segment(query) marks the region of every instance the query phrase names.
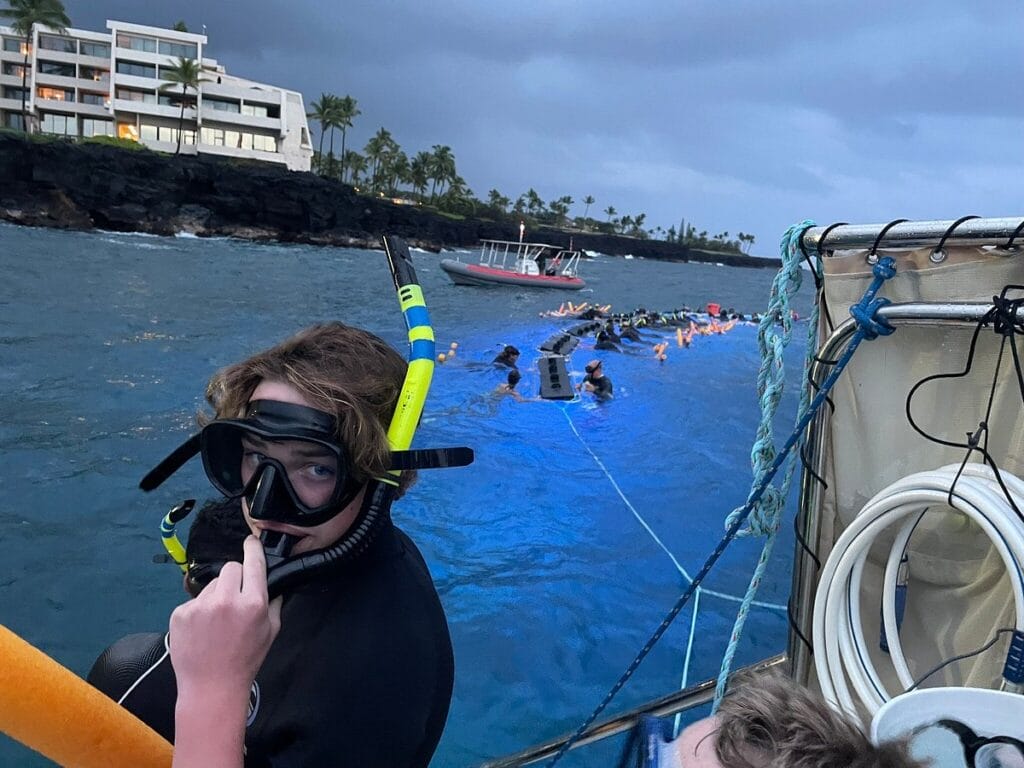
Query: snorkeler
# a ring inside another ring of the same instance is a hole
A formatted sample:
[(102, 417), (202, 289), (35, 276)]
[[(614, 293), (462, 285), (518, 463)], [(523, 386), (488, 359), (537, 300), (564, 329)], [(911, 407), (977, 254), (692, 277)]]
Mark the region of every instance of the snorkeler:
[(520, 351), (514, 346), (510, 345), (506, 345), (500, 353), (492, 360), (493, 364), (512, 368), (516, 368), (518, 360), (520, 356)]
[(579, 391), (585, 388), (587, 391), (592, 392), (597, 399), (602, 400), (607, 400), (613, 398), (613, 385), (609, 377), (604, 376), (602, 362), (596, 359), (589, 362), (585, 368), (586, 376), (581, 383), (577, 385), (577, 390)]

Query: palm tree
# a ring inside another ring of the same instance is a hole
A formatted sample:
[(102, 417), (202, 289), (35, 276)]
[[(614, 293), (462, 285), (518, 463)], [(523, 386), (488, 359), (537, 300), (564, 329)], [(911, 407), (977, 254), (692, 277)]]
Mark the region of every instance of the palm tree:
[(181, 87), (180, 101), (181, 105), (179, 120), (176, 155), (180, 153), (182, 141), (185, 108), (189, 97), (188, 90), (192, 89), (198, 93), (199, 86), (204, 79), (202, 75), (204, 70), (201, 64), (197, 60), (180, 57), (171, 67), (161, 67), (161, 77), (168, 82), (161, 85), (159, 90), (164, 91), (174, 90), (177, 86)]
[(588, 194), (583, 200), (585, 207), (584, 220), (586, 220), (588, 214), (589, 208), (595, 201), (594, 197)]
[(457, 176), (454, 156), (450, 147), (446, 145), (433, 145), (430, 166), (430, 175), (432, 183), (431, 201), (435, 196), (435, 192), (443, 188), (446, 182), (450, 182)]
[(347, 128), (352, 126), (354, 118), (360, 115), (361, 111), (357, 107), (357, 102), (351, 96), (347, 95), (336, 101), (335, 122), (335, 126), (341, 129), (342, 135), (341, 158), (342, 158), (341, 175), (341, 179), (344, 183), (345, 177), (345, 149)]
[(345, 163), (350, 173), (350, 182), (355, 186), (359, 184), (362, 173), (366, 170), (367, 162), (365, 157), (354, 151), (348, 150), (346, 153)]
[(488, 194), (488, 205), (503, 214), (506, 213), (507, 209), (510, 204), (509, 198), (505, 197), (496, 189), (491, 189)]
[(9, 19), (11, 28), (14, 33), (24, 38), (21, 99), (22, 130), (28, 133), (28, 120), (26, 104), (27, 96), (27, 75), (29, 67), (29, 53), (33, 32), (36, 25), (47, 27), (61, 35), (66, 34), (66, 28), (71, 24), (61, 0), (7, 0), (9, 8), (0, 10), (0, 18)]
[(425, 151), (419, 151), (410, 163), (410, 181), (414, 191), (421, 196), (430, 180), (431, 154)]
[(392, 137), (389, 131), (382, 127), (378, 131), (368, 142), (364, 149), (364, 153), (371, 164), (371, 187), (376, 191), (379, 185), (379, 180), (390, 159), (398, 150), (398, 146)]
[(617, 211), (613, 206), (609, 206), (603, 211), (608, 217), (608, 221), (610, 224), (612, 217), (616, 215)]
[(307, 117), (311, 117), (320, 123), (320, 136), (318, 154), (319, 159), (318, 170), (323, 171), (323, 160), (322, 147), (326, 130), (330, 126), (332, 114), (332, 103), (335, 97), (330, 94), (322, 93), (320, 99), (312, 102), (311, 107), (312, 111), (307, 113)]

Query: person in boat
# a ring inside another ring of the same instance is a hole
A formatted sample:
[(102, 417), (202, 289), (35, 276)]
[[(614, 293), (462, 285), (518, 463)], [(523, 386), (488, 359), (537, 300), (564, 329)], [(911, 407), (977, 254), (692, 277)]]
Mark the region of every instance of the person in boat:
[(500, 396), (507, 395), (520, 402), (524, 402), (527, 398), (517, 391), (516, 387), (522, 378), (521, 373), (516, 369), (512, 369), (508, 374), (506, 382), (499, 384), (494, 393)]
[(610, 335), (603, 329), (596, 334), (595, 349), (597, 350), (620, 351), (618, 346), (612, 342)]
[[(214, 412), (201, 433), (204, 468), (219, 492), (240, 500), (244, 520), (274, 558), (270, 566), (288, 566), (279, 633), (252, 685), (245, 737), (246, 765), (416, 766), (426, 768), (443, 731), (452, 695), (454, 668), (451, 641), (444, 612), (424, 560), (411, 540), (390, 521), (391, 492), (379, 478), (388, 477), (392, 459), (387, 430), (406, 378), (408, 364), (388, 343), (367, 331), (335, 322), (309, 327), (286, 341), (216, 373), (207, 387), (207, 399)], [(400, 496), (415, 480), (415, 472), (402, 470), (395, 495)], [(173, 702), (175, 689), (162, 692)]]
[(615, 332), (614, 324), (612, 320), (609, 320), (605, 323), (604, 330), (609, 340), (614, 343), (619, 343), (621, 340), (620, 335)]
[(756, 676), (748, 674), (733, 682), (716, 715), (694, 722), (670, 743), (657, 734), (659, 759), (657, 764), (677, 768), (828, 768), (834, 766), (856, 766), (860, 768), (925, 768), (926, 763), (911, 758), (906, 741), (894, 741), (875, 746), (855, 722), (828, 705), (821, 696), (780, 675), (766, 674)]
[(586, 375), (582, 382), (577, 385), (577, 391), (585, 390), (594, 394), (595, 398), (599, 400), (610, 400), (613, 396), (613, 385), (609, 377), (604, 374), (602, 362), (596, 359), (586, 365), (585, 369)]
[(493, 364), (513, 368), (517, 368), (517, 362), (520, 356), (520, 351), (514, 346), (510, 345), (506, 345), (500, 353), (492, 360)]

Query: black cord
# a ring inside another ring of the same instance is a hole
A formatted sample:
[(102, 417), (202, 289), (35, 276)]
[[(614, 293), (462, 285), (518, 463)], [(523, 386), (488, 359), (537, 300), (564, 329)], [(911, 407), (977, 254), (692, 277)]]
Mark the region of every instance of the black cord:
[(1009, 632), (1014, 632), (1015, 628), (1011, 627), (998, 629), (990, 641), (976, 650), (953, 657), (942, 662), (917, 679), (911, 687), (907, 689), (907, 692), (913, 691), (931, 676), (951, 664), (980, 654), (986, 651), (994, 645), (1002, 634)]
[(1021, 233), (1024, 229), (1024, 221), (1021, 221), (1015, 229), (1011, 236), (1005, 245), (1001, 246), (1003, 249), (1008, 250), (1013, 248), (1014, 241)]
[[(924, 377), (913, 386), (907, 396), (905, 404), (905, 412), (909, 425), (920, 435), (931, 442), (949, 447), (964, 449), (967, 453), (950, 489), (949, 497), (951, 501), (955, 486), (971, 455), (976, 451), (982, 455), (985, 464), (990, 467), (1008, 502), (1019, 518), (1024, 522), (1024, 513), (1018, 508), (1003, 479), (998, 466), (988, 450), (988, 433), (996, 386), (1006, 344), (1011, 348), (1018, 387), (1024, 404), (1024, 376), (1016, 343), (1016, 334), (1024, 334), (1024, 321), (1018, 320), (1017, 313), (1024, 305), (1024, 299), (1008, 299), (1008, 291), (1024, 291), (1024, 286), (1006, 285), (998, 296), (993, 296), (993, 307), (980, 318), (972, 334), (965, 366), (959, 373), (943, 373)], [(985, 418), (973, 433), (967, 432), (967, 443), (949, 441), (927, 433), (915, 421), (912, 414), (912, 400), (918, 389), (930, 382), (941, 379), (953, 379), (966, 377), (973, 367), (976, 346), (981, 330), (991, 324), (1002, 340), (999, 355), (993, 376)], [(980, 443), (984, 436), (984, 445)]]

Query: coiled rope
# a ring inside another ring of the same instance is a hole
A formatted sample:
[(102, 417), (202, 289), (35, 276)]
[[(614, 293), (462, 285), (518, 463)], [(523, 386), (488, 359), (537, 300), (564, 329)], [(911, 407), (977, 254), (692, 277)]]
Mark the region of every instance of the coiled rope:
[[(799, 450), (790, 454), (781, 484), (777, 487), (769, 483), (758, 497), (757, 492), (776, 457), (773, 423), (786, 386), (784, 353), (791, 340), (793, 327), (790, 300), (800, 289), (803, 277), (801, 240), (805, 232), (816, 224), (809, 219), (789, 228), (782, 237), (780, 247), (782, 265), (773, 283), (768, 306), (758, 325), (758, 343), (761, 359), (757, 382), (761, 419), (751, 453), (753, 479), (746, 506), (752, 506), (747, 526), (737, 531), (737, 536), (765, 536), (765, 542), (735, 620), (719, 673), (712, 711), (717, 711), (726, 690), (733, 660), (751, 607), (757, 594), (773, 550), (798, 457)], [(796, 420), (797, 425), (809, 408), (810, 388), (806, 383), (810, 367), (814, 360), (820, 303), (816, 299), (808, 322), (806, 354), (804, 361), (801, 395)], [(816, 285), (820, 285), (822, 274), (821, 256), (819, 251), (812, 265)], [(727, 516), (724, 527), (729, 528), (745, 508), (740, 506)], [(776, 318), (781, 318), (781, 334), (777, 331)]]

